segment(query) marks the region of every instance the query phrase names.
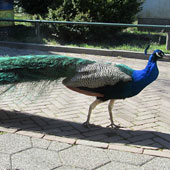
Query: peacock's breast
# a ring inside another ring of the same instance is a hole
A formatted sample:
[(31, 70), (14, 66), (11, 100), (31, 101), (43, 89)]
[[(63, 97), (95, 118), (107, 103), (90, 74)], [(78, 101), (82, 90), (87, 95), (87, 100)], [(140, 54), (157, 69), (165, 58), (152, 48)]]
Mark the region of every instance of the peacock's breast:
[(132, 81), (130, 87), (130, 97), (133, 96), (137, 95), (140, 92), (147, 86), (157, 79), (158, 75), (159, 75), (159, 71), (158, 71), (157, 67), (153, 67), (153, 68), (148, 71), (149, 70), (134, 71), (132, 77)]

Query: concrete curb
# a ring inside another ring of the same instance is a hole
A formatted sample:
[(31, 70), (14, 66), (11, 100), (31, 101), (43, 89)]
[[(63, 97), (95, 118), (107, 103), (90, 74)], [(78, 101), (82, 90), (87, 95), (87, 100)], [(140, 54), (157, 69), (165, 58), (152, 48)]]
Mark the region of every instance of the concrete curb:
[[(99, 49), (90, 48), (74, 47), (66, 46), (54, 45), (38, 44), (30, 43), (12, 42), (4, 41), (0, 41), (0, 46), (13, 48), (24, 49), (32, 49), (44, 51), (65, 52), (63, 53), (77, 53), (82, 54), (82, 53), (86, 54), (95, 55), (112, 56), (116, 56), (115, 57), (119, 56), (129, 58), (147, 59), (143, 52), (127, 51), (121, 50), (117, 50)], [(165, 60), (163, 61), (170, 61), (170, 54), (165, 56), (167, 57), (163, 59)]]

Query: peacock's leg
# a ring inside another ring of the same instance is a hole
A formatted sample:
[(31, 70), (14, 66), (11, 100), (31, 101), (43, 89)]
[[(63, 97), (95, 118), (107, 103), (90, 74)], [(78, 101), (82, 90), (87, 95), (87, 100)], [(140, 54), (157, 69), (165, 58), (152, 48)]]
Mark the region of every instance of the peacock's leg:
[(106, 127), (111, 127), (114, 128), (112, 127), (120, 128), (120, 126), (115, 124), (113, 120), (113, 116), (112, 111), (114, 104), (115, 100), (113, 99), (111, 100), (110, 101), (108, 107), (108, 109), (110, 117), (111, 124), (108, 126)]
[(104, 101), (102, 101), (98, 99), (96, 99), (90, 106), (89, 108), (88, 115), (86, 122), (83, 123), (83, 125), (89, 128), (90, 128), (90, 122), (89, 124), (90, 120), (90, 117), (93, 109), (95, 109), (95, 107), (99, 104), (103, 102)]

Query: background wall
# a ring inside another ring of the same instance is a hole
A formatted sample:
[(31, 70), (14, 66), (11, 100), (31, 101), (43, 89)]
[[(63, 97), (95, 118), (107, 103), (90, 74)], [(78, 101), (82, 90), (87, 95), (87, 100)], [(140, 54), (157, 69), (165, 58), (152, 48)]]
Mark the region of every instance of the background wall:
[(143, 5), (143, 9), (139, 14), (139, 18), (150, 18), (165, 19), (170, 19), (170, 0), (145, 0), (145, 1)]
[(153, 18), (166, 19), (170, 19), (170, 0), (145, 0), (144, 4), (142, 6), (143, 8), (141, 12), (140, 12), (138, 17), (141, 18)]
[(144, 4), (142, 5), (143, 9), (142, 10), (138, 15), (138, 23), (141, 24), (146, 24), (163, 25), (170, 25), (170, 0), (145, 0)]

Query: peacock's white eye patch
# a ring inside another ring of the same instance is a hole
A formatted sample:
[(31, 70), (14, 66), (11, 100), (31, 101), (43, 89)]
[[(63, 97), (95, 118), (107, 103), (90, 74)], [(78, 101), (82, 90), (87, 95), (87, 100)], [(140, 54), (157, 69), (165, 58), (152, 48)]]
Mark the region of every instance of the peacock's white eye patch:
[(157, 52), (156, 51), (156, 55), (158, 58), (162, 58), (164, 55), (165, 54), (161, 51)]

